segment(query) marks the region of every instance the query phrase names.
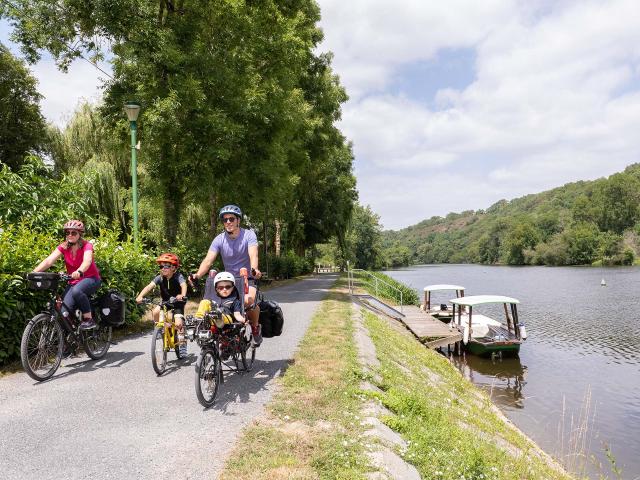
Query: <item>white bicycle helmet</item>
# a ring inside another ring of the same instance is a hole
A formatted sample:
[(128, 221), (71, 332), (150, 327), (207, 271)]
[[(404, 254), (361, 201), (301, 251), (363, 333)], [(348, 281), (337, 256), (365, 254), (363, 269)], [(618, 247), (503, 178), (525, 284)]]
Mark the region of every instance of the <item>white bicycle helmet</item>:
[(242, 218), (242, 213), (241, 209), (237, 206), (232, 204), (224, 206), (220, 209), (219, 214), (219, 218), (222, 219), (224, 214), (232, 214), (240, 218)]
[(214, 286), (216, 286), (219, 282), (223, 281), (227, 281), (230, 282), (235, 285), (235, 279), (234, 275), (229, 272), (223, 272), (225, 271), (221, 272), (220, 272), (215, 276), (214, 281)]

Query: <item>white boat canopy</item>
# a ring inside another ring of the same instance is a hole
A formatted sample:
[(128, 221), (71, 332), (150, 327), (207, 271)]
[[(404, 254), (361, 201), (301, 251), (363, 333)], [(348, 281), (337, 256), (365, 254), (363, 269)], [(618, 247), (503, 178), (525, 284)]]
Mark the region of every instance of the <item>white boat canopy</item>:
[(444, 284), (438, 284), (436, 285), (431, 285), (424, 287), (424, 292), (431, 291), (448, 290), (463, 291), (466, 289), (465, 288), (461, 286)]
[(454, 304), (471, 307), (484, 304), (497, 304), (501, 303), (514, 304), (520, 304), (519, 300), (510, 297), (497, 295), (478, 295), (474, 296), (470, 296), (455, 298), (450, 301)]

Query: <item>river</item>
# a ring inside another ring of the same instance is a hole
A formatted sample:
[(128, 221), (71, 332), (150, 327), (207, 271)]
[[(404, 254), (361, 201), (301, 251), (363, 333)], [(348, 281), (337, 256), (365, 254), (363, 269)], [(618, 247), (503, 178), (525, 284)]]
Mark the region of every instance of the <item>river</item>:
[[(621, 479), (640, 479), (640, 315), (639, 311), (640, 267), (603, 268), (583, 267), (515, 267), (472, 265), (424, 265), (384, 272), (416, 290), (423, 299), (423, 287), (430, 284), (457, 284), (466, 287), (466, 295), (495, 294), (515, 297), (521, 301), (518, 310), (520, 321), (525, 323), (528, 337), (521, 349), (519, 358), (498, 360), (482, 359), (472, 356), (450, 358), (467, 378), (487, 391), (498, 406), (520, 429), (571, 470), (586, 473), (593, 479), (602, 474), (614, 479), (612, 459), (622, 471)], [(432, 302), (436, 304), (446, 301), (435, 296)], [(600, 286), (603, 278), (607, 286)]]

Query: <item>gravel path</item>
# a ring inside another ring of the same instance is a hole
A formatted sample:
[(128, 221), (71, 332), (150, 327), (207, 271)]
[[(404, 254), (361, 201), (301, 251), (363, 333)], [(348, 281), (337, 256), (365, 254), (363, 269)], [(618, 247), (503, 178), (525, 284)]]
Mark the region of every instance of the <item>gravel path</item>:
[(275, 390), (274, 379), (283, 373), (320, 302), (326, 295), (338, 275), (319, 275), (267, 292), (265, 297), (278, 301), (284, 312), (285, 326), (282, 336), (264, 340), (258, 351), (252, 373), (229, 375), (221, 386), (215, 406), (205, 411), (196, 399), (194, 384), (194, 364), (198, 349), (196, 343), (189, 343), (189, 357), (180, 361), (170, 352), (167, 372), (160, 378), (154, 374), (150, 358), (151, 333), (124, 339), (113, 345), (105, 358), (94, 362), (83, 356), (65, 360), (52, 379), (41, 383), (35, 382), (22, 372), (0, 380), (0, 470), (3, 479), (147, 479), (188, 479), (215, 478), (223, 465), (225, 454), (234, 443), (242, 427), (260, 415)]

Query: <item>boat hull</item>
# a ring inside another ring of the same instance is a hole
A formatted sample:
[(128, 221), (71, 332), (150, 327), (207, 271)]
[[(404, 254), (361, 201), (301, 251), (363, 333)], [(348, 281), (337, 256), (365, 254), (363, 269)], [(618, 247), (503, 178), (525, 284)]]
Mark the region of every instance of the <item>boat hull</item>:
[(467, 345), (467, 350), (474, 355), (483, 356), (490, 356), (493, 354), (511, 355), (513, 356), (518, 355), (520, 348), (520, 342), (481, 342), (471, 339)]

